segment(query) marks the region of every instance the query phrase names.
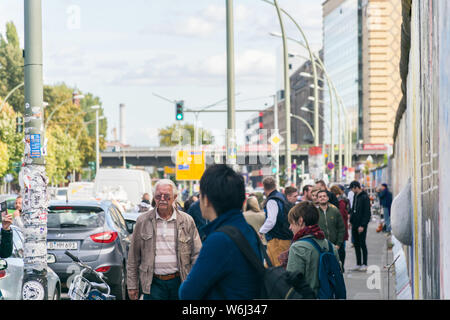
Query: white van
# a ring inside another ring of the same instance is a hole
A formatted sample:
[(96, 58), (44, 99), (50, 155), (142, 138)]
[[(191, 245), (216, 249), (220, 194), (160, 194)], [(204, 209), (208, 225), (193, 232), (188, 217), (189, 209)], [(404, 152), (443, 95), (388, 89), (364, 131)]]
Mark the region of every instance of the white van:
[(71, 182), (68, 187), (67, 194), (68, 200), (90, 200), (94, 199), (94, 183), (92, 182)]
[(99, 169), (96, 175), (94, 185), (94, 196), (98, 197), (99, 195), (109, 193), (126, 193), (126, 199), (120, 199), (115, 196), (116, 200), (127, 200), (136, 205), (141, 202), (142, 197), (144, 193), (148, 193), (152, 199), (152, 193), (150, 177), (148, 173), (142, 170), (128, 169)]

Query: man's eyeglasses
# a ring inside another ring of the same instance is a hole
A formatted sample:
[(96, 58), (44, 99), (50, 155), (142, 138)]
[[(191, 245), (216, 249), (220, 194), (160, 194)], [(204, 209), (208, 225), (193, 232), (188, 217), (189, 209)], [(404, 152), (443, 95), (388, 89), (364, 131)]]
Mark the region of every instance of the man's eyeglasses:
[(167, 194), (159, 194), (154, 196), (155, 200), (159, 200), (158, 201), (162, 199), (169, 200), (171, 200), (172, 196), (173, 195)]

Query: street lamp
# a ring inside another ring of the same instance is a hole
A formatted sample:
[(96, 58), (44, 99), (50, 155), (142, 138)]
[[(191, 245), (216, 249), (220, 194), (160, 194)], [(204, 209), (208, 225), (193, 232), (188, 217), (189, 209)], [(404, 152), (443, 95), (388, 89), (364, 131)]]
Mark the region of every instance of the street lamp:
[[(345, 155), (346, 161), (346, 166), (349, 167), (351, 166), (351, 139), (351, 125), (350, 120), (344, 106), (342, 99), (338, 93), (331, 78), (330, 78), (320, 57), (314, 56), (317, 62), (324, 73), (326, 77), (330, 94), (330, 104), (332, 104), (332, 100), (333, 92), (338, 104), (338, 119), (339, 132), (341, 132), (341, 109), (344, 114), (345, 120), (345, 124), (347, 133), (345, 136), (345, 149), (347, 154)], [(309, 51), (309, 47), (304, 43), (295, 39), (288, 37), (289, 40), (295, 42)], [(343, 149), (339, 148), (339, 170), (342, 175), (342, 150)], [(342, 136), (343, 135), (339, 134), (339, 145), (342, 145)], [(288, 15), (291, 20), (296, 23), (294, 19)], [(306, 76), (311, 77), (308, 73)], [(266, 2), (266, 0), (261, 0)]]
[(92, 106), (91, 109), (96, 111), (96, 173), (98, 173), (99, 169), (99, 119), (98, 112), (100, 108), (99, 104), (94, 106)]
[(285, 159), (288, 181), (289, 186), (291, 182), (291, 125), (290, 116), (291, 112), (290, 95), (290, 90), (289, 67), (288, 56), (287, 43), (283, 20), (282, 17), (280, 8), (279, 8), (277, 0), (273, 0), (273, 4), (276, 9), (280, 25), (282, 42), (283, 48), (283, 65), (284, 81), (285, 103), (285, 117), (286, 139), (285, 143), (286, 147), (285, 155)]

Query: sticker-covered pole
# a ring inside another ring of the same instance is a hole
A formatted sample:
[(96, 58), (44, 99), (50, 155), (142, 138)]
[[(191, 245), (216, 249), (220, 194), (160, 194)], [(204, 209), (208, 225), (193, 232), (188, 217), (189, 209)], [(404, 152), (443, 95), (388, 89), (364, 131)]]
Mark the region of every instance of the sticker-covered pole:
[(25, 80), (25, 142), (23, 164), (19, 179), (23, 201), (23, 210), (22, 217), (24, 224), (24, 273), (22, 291), (22, 300), (48, 300), (47, 279), (47, 207), (48, 203), (47, 190), (47, 178), (45, 172), (45, 143), (43, 119), (43, 87), (42, 54), (42, 13), (41, 0), (24, 0), (24, 19), (25, 49), (24, 54), (25, 64), (24, 68)]

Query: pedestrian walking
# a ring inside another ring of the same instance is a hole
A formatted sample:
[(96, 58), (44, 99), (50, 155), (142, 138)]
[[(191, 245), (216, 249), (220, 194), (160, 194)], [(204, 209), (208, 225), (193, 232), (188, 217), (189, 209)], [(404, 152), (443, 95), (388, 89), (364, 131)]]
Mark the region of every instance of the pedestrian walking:
[(312, 201), (314, 205), (318, 208), (319, 207), (318, 194), (319, 190), (320, 192), (320, 188), (317, 187), (313, 187), (311, 191)]
[(174, 183), (167, 179), (162, 179), (156, 183), (154, 192), (155, 208), (142, 214), (138, 217), (132, 237), (128, 256), (127, 269), (127, 283), (130, 300), (137, 300), (140, 286), (144, 295), (144, 300), (178, 300), (178, 290), (180, 285), (186, 278), (197, 258), (201, 247), (201, 241), (192, 217), (178, 209), (176, 205), (177, 189)]
[[(308, 241), (312, 241), (319, 246), (321, 250), (327, 252), (330, 248), (329, 243), (319, 225), (319, 211), (311, 202), (303, 201), (295, 206), (289, 213), (288, 217), (291, 229), (294, 235), (293, 242), (290, 247), (286, 270), (292, 272), (296, 272), (300, 271), (304, 276), (306, 281), (317, 296), (320, 288), (319, 271), (320, 253), (315, 247), (314, 243)], [(338, 253), (335, 247), (331, 245), (332, 252), (333, 252), (337, 261), (339, 261)]]
[(7, 258), (12, 255), (13, 247), (13, 236), (12, 231), (10, 227), (12, 223), (12, 219), (11, 215), (7, 213), (7, 210), (3, 212), (1, 212), (2, 222), (2, 226), (0, 234), (0, 258)]
[(142, 195), (142, 199), (141, 203), (138, 204), (136, 210), (141, 213), (149, 210), (153, 208), (152, 207), (150, 201), (150, 197), (148, 193), (144, 193), (143, 197)]
[(377, 192), (380, 199), (380, 204), (383, 208), (384, 224), (383, 230), (386, 232), (391, 233), (390, 215), (392, 200), (392, 194), (388, 188), (388, 185), (385, 183), (383, 183), (380, 188), (377, 189)]
[[(265, 215), (264, 211), (261, 210), (259, 205), (258, 200), (255, 196), (252, 196), (248, 197), (244, 204), (244, 210), (243, 214), (245, 219), (249, 225), (253, 227), (256, 232), (258, 232), (264, 223), (265, 221)], [(263, 245), (267, 245), (267, 241), (263, 237), (262, 241)]]
[(208, 224), (208, 222), (202, 215), (199, 199), (189, 206), (189, 208), (187, 212), (193, 219), (201, 240), (202, 241), (204, 240), (205, 236), (205, 234), (203, 230), (203, 227)]
[(206, 238), (197, 260), (186, 280), (182, 284), (179, 290), (180, 299), (194, 300), (217, 299), (227, 300), (234, 299), (253, 299), (258, 298), (261, 290), (261, 280), (254, 268), (229, 236), (217, 229), (225, 227), (233, 227), (238, 229), (248, 242), (259, 259), (263, 262), (257, 235), (252, 228), (246, 221), (242, 213), (242, 209), (245, 198), (245, 186), (243, 177), (228, 166), (223, 164), (217, 164), (208, 168), (204, 173), (200, 181), (200, 204), (203, 217), (210, 221), (204, 228)]
[(330, 204), (326, 190), (321, 190), (317, 193), (319, 204), (319, 221), (318, 223), (320, 228), (324, 233), (326, 238), (330, 241), (335, 245), (338, 251), (342, 245), (344, 238), (345, 230), (344, 221), (338, 209)]
[(183, 210), (184, 212), (188, 212), (189, 209), (191, 205), (197, 201), (198, 201), (198, 197), (194, 195), (192, 196), (191, 196), (184, 202), (183, 206)]
[(264, 206), (264, 210), (266, 214), (266, 219), (263, 225), (259, 231), (261, 239), (265, 236), (267, 243), (267, 253), (274, 267), (280, 265), (278, 258), (281, 253), (289, 249), (289, 248), (293, 235), (290, 229), (287, 217), (288, 215), (289, 205), (284, 195), (277, 190), (276, 182), (273, 177), (266, 177), (263, 182), (264, 193), (267, 199)]
[(335, 194), (338, 199), (339, 205), (339, 211), (342, 217), (344, 224), (345, 229), (344, 238), (342, 244), (339, 248), (338, 252), (342, 267), (343, 272), (345, 272), (345, 266), (344, 268), (345, 262), (346, 252), (345, 250), (346, 246), (346, 242), (349, 238), (348, 230), (349, 220), (349, 213), (350, 207), (349, 200), (345, 196), (345, 194), (341, 187), (335, 185), (330, 188), (331, 192)]
[(355, 196), (350, 216), (351, 230), (353, 238), (357, 264), (352, 270), (355, 271), (367, 271), (367, 266), (368, 253), (366, 244), (367, 228), (371, 215), (370, 208), (370, 200), (368, 194), (362, 190), (360, 183), (357, 181), (353, 181), (350, 185), (351, 190), (354, 192)]
[(316, 187), (317, 187), (321, 190), (326, 191), (330, 203), (334, 205), (337, 208), (339, 206), (338, 201), (335, 195), (329, 191), (326, 184), (323, 180), (320, 180), (316, 182)]
[(305, 185), (302, 190), (302, 196), (301, 201), (313, 201), (312, 194), (313, 186), (311, 185)]
[(298, 193), (298, 192), (297, 188), (290, 186), (285, 188), (285, 196), (288, 202), (291, 206), (292, 207), (297, 203)]

